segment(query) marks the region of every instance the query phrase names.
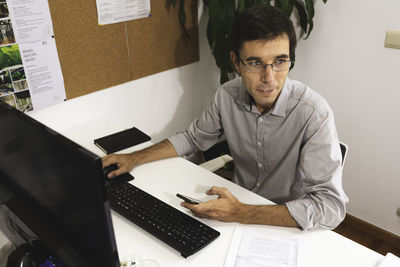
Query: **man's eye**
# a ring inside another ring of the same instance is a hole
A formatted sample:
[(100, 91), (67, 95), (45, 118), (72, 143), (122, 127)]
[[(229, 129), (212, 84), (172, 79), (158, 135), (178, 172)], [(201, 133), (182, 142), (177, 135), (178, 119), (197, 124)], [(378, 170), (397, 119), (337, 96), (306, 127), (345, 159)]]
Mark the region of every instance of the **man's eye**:
[(286, 61), (284, 60), (278, 60), (276, 61), (272, 64), (278, 65), (286, 63)]
[(247, 63), (249, 64), (247, 65), (254, 66), (263, 65), (263, 62), (261, 61), (251, 61)]

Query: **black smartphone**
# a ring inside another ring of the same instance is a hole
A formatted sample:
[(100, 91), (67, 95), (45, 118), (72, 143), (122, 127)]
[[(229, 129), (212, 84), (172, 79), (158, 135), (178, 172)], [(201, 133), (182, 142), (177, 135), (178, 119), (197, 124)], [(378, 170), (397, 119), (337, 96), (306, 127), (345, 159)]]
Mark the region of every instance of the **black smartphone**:
[(116, 152), (135, 145), (151, 140), (149, 136), (140, 130), (135, 127), (128, 129), (115, 133), (99, 138), (94, 140), (95, 145), (99, 147), (103, 152), (107, 154)]
[(186, 202), (186, 203), (193, 204), (197, 205), (198, 204), (202, 203), (202, 201), (192, 198), (188, 196), (187, 196), (177, 193), (176, 196), (180, 198)]

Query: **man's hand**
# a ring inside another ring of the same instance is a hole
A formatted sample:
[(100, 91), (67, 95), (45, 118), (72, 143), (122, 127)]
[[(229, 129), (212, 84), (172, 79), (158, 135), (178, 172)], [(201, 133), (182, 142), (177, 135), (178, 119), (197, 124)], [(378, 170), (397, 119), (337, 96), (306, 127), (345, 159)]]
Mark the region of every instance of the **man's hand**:
[(217, 195), (220, 197), (218, 199), (207, 201), (207, 202), (195, 205), (183, 202), (181, 205), (191, 210), (195, 215), (199, 217), (218, 220), (227, 222), (240, 221), (242, 215), (241, 213), (243, 209), (244, 204), (239, 201), (230, 191), (224, 188), (214, 186), (206, 192), (209, 195)]
[(220, 198), (195, 205), (182, 202), (181, 205), (191, 210), (196, 216), (205, 218), (228, 222), (237, 222), (245, 224), (258, 224), (293, 227), (299, 227), (299, 225), (295, 219), (291, 216), (286, 206), (287, 205), (249, 205), (241, 202), (227, 189), (214, 186), (206, 192), (209, 195), (218, 195)]
[(108, 174), (108, 178), (113, 178), (120, 175), (128, 172), (138, 165), (145, 163), (162, 159), (174, 157), (178, 156), (178, 155), (171, 143), (167, 139), (163, 141), (147, 148), (139, 151), (128, 154), (110, 154), (102, 158), (102, 164), (104, 168), (112, 164), (116, 164), (118, 168)]
[(125, 173), (129, 172), (134, 166), (136, 166), (139, 161), (140, 156), (135, 154), (136, 153), (133, 153), (129, 154), (110, 154), (102, 158), (102, 162), (103, 168), (108, 166), (112, 164), (116, 164), (118, 168), (108, 174), (108, 178), (113, 178)]

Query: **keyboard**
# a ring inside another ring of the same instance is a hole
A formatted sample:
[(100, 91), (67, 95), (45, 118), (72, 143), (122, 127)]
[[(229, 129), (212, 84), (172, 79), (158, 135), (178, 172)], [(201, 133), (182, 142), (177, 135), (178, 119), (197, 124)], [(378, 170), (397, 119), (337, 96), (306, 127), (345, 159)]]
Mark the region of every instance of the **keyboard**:
[(169, 205), (162, 201), (129, 183), (122, 183), (107, 188), (107, 195), (112, 209), (121, 215), (159, 239), (180, 252), (182, 256), (186, 258), (202, 249), (218, 237), (220, 233), (214, 229)]

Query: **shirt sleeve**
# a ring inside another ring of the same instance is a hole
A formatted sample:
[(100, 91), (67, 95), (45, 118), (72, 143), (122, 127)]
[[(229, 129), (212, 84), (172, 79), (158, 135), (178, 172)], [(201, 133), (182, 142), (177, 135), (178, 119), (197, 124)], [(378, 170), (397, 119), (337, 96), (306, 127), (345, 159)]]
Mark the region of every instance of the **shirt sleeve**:
[(330, 110), (324, 114), (318, 114), (315, 110), (310, 119), (306, 133), (304, 145), (301, 150), (297, 173), (303, 181), (304, 196), (300, 198), (286, 203), (287, 208), (292, 216), (299, 224), (303, 230), (319, 228), (320, 229), (333, 229), (344, 219), (346, 212), (346, 206), (348, 199), (343, 190), (342, 183), (342, 160), (340, 147), (334, 122), (333, 114)]
[(199, 150), (205, 151), (218, 142), (222, 140), (223, 130), (221, 122), (220, 107), (223, 100), (223, 92), (221, 87), (215, 95), (211, 103), (203, 112), (200, 117), (193, 121), (186, 130), (177, 133), (169, 138), (168, 139), (174, 147), (179, 156), (187, 156)]

